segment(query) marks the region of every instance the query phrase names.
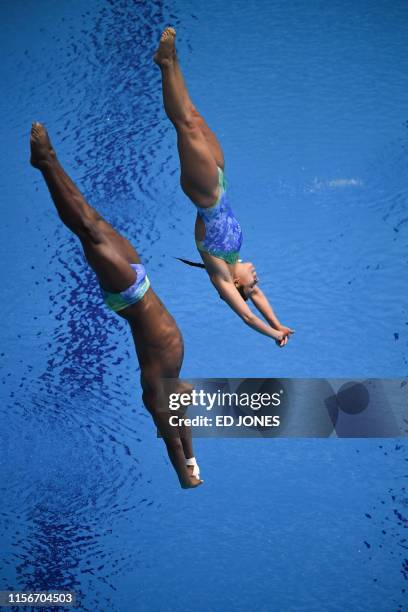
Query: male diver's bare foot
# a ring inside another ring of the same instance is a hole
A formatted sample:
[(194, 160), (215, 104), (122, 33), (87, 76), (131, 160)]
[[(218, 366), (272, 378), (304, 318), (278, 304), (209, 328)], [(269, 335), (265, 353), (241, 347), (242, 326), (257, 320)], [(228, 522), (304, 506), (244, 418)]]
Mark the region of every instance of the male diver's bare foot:
[(175, 29), (171, 27), (167, 27), (163, 32), (160, 39), (159, 46), (154, 56), (154, 62), (160, 66), (165, 66), (170, 65), (173, 61), (175, 57), (175, 41), (176, 33)]
[(37, 121), (32, 124), (30, 142), (31, 151), (30, 164), (36, 168), (41, 169), (56, 160), (56, 155), (49, 138), (47, 131), (43, 125)]

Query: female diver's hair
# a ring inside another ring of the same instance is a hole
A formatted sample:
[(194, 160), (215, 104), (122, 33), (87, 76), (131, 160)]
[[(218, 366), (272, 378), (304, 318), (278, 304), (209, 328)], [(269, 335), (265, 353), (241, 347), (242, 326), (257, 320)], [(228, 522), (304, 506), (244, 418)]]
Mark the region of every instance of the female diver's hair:
[(244, 301), (247, 301), (248, 299), (249, 298), (245, 295), (243, 286), (241, 285), (237, 286), (236, 284), (235, 286)]
[[(205, 270), (205, 265), (202, 263), (196, 262), (192, 262), (182, 258), (176, 257), (174, 258), (188, 265), (193, 267), (204, 268)], [(242, 285), (236, 286), (238, 285), (235, 285), (239, 293), (245, 302), (249, 298), (245, 295), (244, 290)]]
[(187, 265), (194, 267), (205, 268), (205, 265), (202, 263), (196, 262), (192, 262), (182, 258), (176, 257), (174, 258), (186, 264)]

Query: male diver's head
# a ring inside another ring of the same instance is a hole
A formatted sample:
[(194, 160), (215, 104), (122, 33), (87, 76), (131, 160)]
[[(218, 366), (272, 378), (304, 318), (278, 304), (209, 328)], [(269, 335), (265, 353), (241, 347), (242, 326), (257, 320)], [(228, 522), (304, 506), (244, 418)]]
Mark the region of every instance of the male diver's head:
[(247, 300), (251, 295), (255, 289), (258, 282), (258, 277), (254, 265), (250, 262), (237, 262), (234, 267), (234, 283), (243, 298), (243, 299)]

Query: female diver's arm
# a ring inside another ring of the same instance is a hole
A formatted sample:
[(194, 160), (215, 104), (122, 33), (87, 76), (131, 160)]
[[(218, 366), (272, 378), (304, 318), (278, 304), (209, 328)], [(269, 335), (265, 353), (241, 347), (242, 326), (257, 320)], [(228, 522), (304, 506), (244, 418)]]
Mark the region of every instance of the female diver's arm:
[(255, 306), (268, 322), (270, 325), (276, 329), (280, 329), (281, 325), (268, 300), (265, 295), (259, 287), (255, 287), (249, 297)]
[(231, 281), (227, 281), (214, 275), (211, 279), (221, 298), (228, 303), (228, 304), (248, 326), (261, 333), (274, 339), (280, 341), (283, 339), (283, 333), (274, 329), (263, 321), (252, 312), (239, 293), (235, 286)]
[(296, 331), (281, 324), (267, 298), (259, 287), (255, 287), (251, 293), (250, 298), (254, 305), (258, 310), (264, 317), (272, 327), (284, 333), (286, 345), (288, 337)]

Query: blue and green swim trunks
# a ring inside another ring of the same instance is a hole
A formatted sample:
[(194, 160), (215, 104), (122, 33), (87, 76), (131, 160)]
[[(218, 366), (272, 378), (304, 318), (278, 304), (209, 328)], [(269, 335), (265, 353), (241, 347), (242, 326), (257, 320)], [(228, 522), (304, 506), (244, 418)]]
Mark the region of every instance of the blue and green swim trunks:
[(225, 261), (229, 264), (235, 264), (239, 258), (239, 253), (242, 243), (243, 237), (241, 228), (232, 210), (227, 198), (226, 189), (226, 183), (222, 169), (218, 166), (219, 182), (219, 195), (216, 203), (212, 206), (207, 208), (197, 207), (198, 214), (204, 221), (206, 233), (203, 241), (196, 240), (196, 244), (199, 251), (206, 252)]
[(100, 286), (102, 296), (106, 305), (115, 312), (117, 312), (141, 300), (150, 286), (150, 282), (146, 273), (145, 267), (141, 264), (130, 264), (136, 273), (136, 281), (127, 289), (118, 293), (114, 293), (106, 291)]

